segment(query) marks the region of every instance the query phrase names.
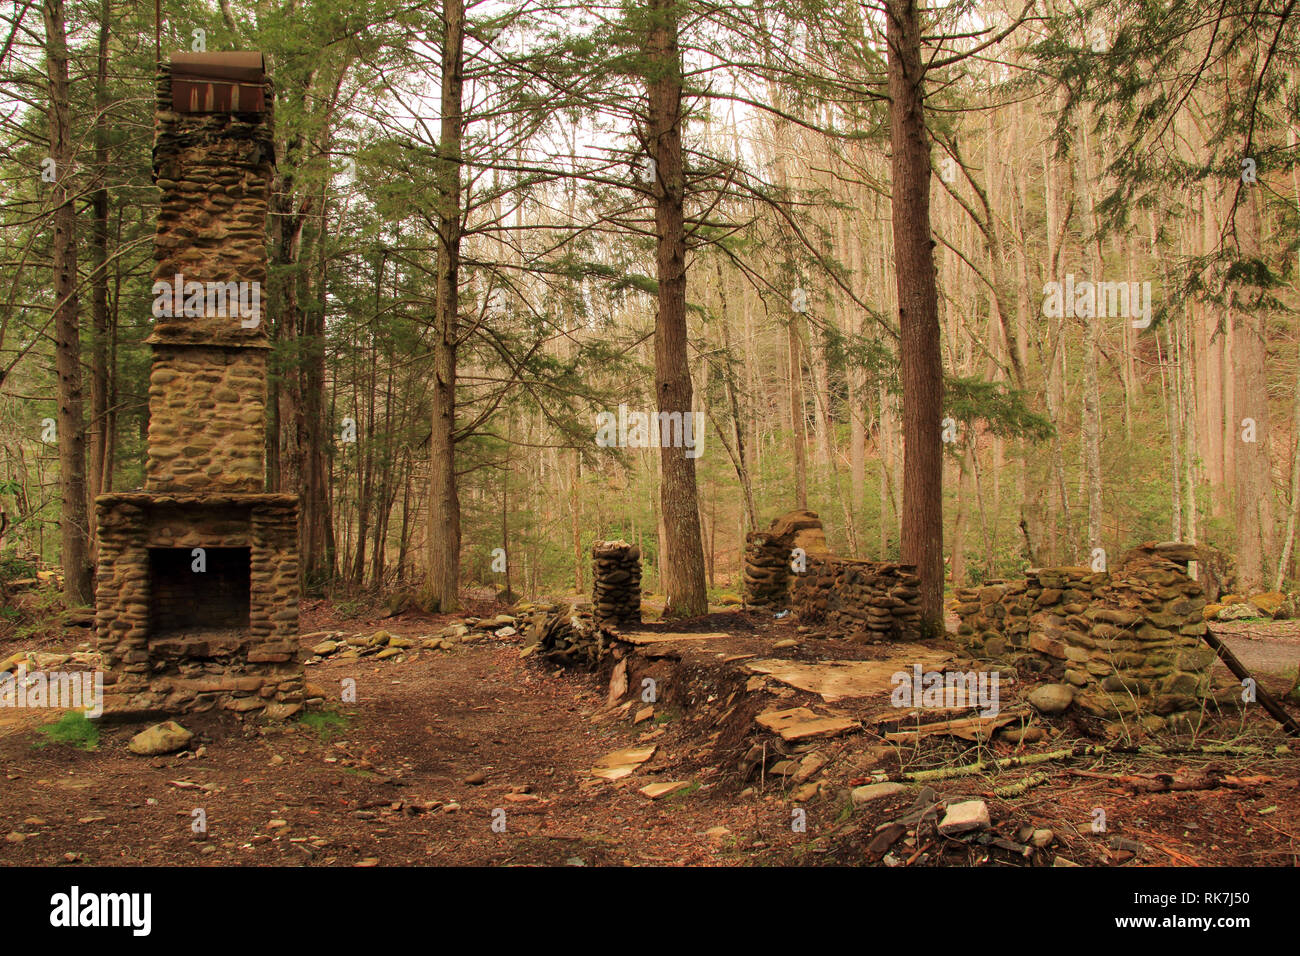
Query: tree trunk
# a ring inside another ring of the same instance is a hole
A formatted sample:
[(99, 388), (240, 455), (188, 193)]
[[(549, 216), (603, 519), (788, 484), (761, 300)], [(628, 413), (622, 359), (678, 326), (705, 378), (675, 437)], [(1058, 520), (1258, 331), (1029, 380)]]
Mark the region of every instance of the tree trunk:
[(455, 469), (455, 429), (460, 246), (461, 240), (461, 172), (464, 0), (445, 0), (442, 61), (441, 122), (439, 153), (442, 171), (439, 220), (433, 355), (434, 376), (430, 468), (427, 595), (430, 607), (443, 612), (457, 611), (461, 537), (460, 510)]
[(569, 471), (570, 485), (571, 539), (574, 564), (574, 594), (581, 594), (585, 592), (585, 563), (582, 545), (582, 504), (580, 492), (581, 473), (582, 469), (581, 454), (576, 448), (572, 453)]
[[(1082, 424), (1086, 483), (1088, 500), (1087, 559), (1093, 550), (1103, 548), (1102, 533), (1103, 507), (1101, 461), (1102, 410), (1098, 361), (1102, 304), (1095, 300), (1094, 316), (1083, 318), (1084, 392), (1082, 406)], [(1088, 228), (1093, 234), (1091, 242), (1092, 278), (1094, 283), (1103, 281), (1104, 264), (1098, 231), (1099, 227), (1090, 185), (1094, 183), (1091, 147), (1086, 124), (1081, 120), (1079, 128), (1082, 156), (1080, 170), (1084, 175), (1078, 192), (1084, 199)], [(1128, 317), (1121, 319), (1127, 325)]]
[[(847, 371), (848, 404), (850, 420), (850, 504), (854, 519), (855, 532), (857, 524), (866, 520), (866, 439), (867, 391), (864, 371), (856, 365), (850, 365)], [(865, 282), (861, 229), (854, 228), (849, 231), (852, 242), (854, 280), (860, 282)], [(864, 320), (861, 310), (848, 303), (850, 319), (848, 331), (854, 337), (862, 335)], [(855, 533), (853, 553), (859, 555), (866, 542), (859, 542)]]
[(63, 0), (48, 0), (44, 5), (48, 80), (50, 99), (48, 113), (51, 158), (55, 164), (53, 229), (52, 248), (56, 366), (58, 377), (57, 439), (60, 463), (61, 518), (61, 561), (65, 577), (65, 597), (71, 605), (85, 605), (93, 600), (88, 521), (82, 382), (80, 349), (76, 225), (72, 174), (75, 148), (70, 127), (68, 58)]
[[(1291, 456), (1289, 474), (1289, 506), (1287, 510), (1287, 519), (1282, 548), (1272, 589), (1279, 592), (1288, 574), (1292, 558), (1297, 527), (1300, 522), (1300, 356), (1297, 356), (1296, 381), (1291, 420)], [(1293, 198), (1300, 209), (1300, 170), (1292, 167)], [(1288, 124), (1288, 147), (1294, 150), (1297, 143), (1296, 127)], [(1299, 676), (1296, 685), (1300, 686)]]
[(965, 542), (969, 511), (968, 502), (972, 475), (971, 460), (973, 456), (975, 442), (973, 437), (967, 444), (958, 462), (958, 486), (950, 565), (950, 576), (954, 586), (962, 586), (966, 580)]
[(322, 215), (321, 233), (318, 240), (317, 287), (316, 303), (304, 314), (301, 343), (303, 357), (301, 399), (301, 468), (299, 540), (303, 580), (308, 589), (321, 589), (334, 578), (336, 544), (334, 535), (330, 472), (325, 419), (325, 312), (327, 305), (327, 249), (324, 224), (328, 215), (326, 187), (322, 186), (319, 202)]
[[(89, 427), (90, 463), (87, 477), (89, 506), (93, 508), (94, 498), (103, 490), (107, 468), (108, 430), (108, 231), (109, 197), (106, 185), (108, 148), (106, 119), (108, 50), (111, 0), (101, 0), (98, 42), (96, 87), (96, 117), (93, 137), (97, 185), (92, 197), (93, 218), (92, 247), (93, 273), (91, 279), (92, 298), (91, 411)], [(93, 528), (91, 528), (91, 547), (95, 546)]]
[[(684, 176), (681, 121), (682, 79), (681, 56), (678, 45), (678, 0), (651, 0), (652, 21), (647, 52), (653, 67), (647, 79), (649, 108), (649, 144), (659, 180), (654, 186), (657, 245), (658, 310), (655, 335), (656, 404), (661, 415), (692, 415), (693, 391), (687, 358), (686, 284), (686, 240), (684, 222)], [(694, 459), (686, 457), (686, 449), (661, 440), (661, 502), (667, 563), (665, 585), (665, 616), (697, 616), (707, 612), (705, 576)]]
[[(1272, 440), (1268, 394), (1267, 317), (1265, 306), (1249, 301), (1263, 292), (1250, 286), (1239, 288), (1240, 298), (1234, 307), (1232, 356), (1234, 388), (1234, 426), (1238, 439), (1234, 444), (1234, 500), (1238, 539), (1238, 590), (1246, 594), (1263, 589), (1274, 556), (1275, 530), (1272, 505), (1273, 490), (1270, 451)], [(1237, 253), (1242, 260), (1251, 261), (1262, 259), (1261, 184), (1241, 186), (1236, 214), (1237, 232), (1240, 244)], [(1254, 59), (1239, 64), (1238, 89), (1248, 91), (1253, 81)], [(1245, 420), (1253, 420), (1253, 437)]]
[(1166, 394), (1166, 406), (1169, 425), (1171, 478), (1170, 501), (1172, 541), (1184, 541), (1182, 497), (1182, 445), (1181, 424), (1178, 402), (1179, 389), (1177, 381), (1178, 369), (1175, 363), (1174, 338), (1167, 324), (1163, 330), (1165, 341), (1165, 356), (1161, 358), (1162, 384)]
[(745, 441), (745, 426), (741, 416), (732, 363), (732, 346), (730, 338), (726, 286), (720, 261), (716, 265), (719, 294), (721, 299), (720, 310), (722, 317), (721, 328), (724, 362), (721, 372), (729, 407), (735, 451), (734, 464), (741, 486), (745, 510), (745, 530), (753, 531), (758, 529), (757, 512)]
[(798, 313), (790, 317), (787, 329), (788, 378), (790, 385), (790, 411), (794, 458), (795, 490), (795, 507), (807, 510), (807, 439), (802, 376), (802, 348)]
[(900, 364), (903, 396), (904, 464), (902, 524), (902, 562), (916, 565), (921, 580), (920, 599), (923, 627), (942, 630), (943, 557), (941, 416), (943, 386), (935, 268), (929, 215), (930, 149), (924, 114), (920, 24), (915, 0), (890, 0), (886, 9), (892, 158), (892, 214), (900, 331)]
[[(1238, 542), (1238, 590), (1245, 594), (1263, 589), (1274, 548), (1274, 530), (1270, 455), (1271, 433), (1267, 389), (1267, 356), (1263, 307), (1235, 306), (1232, 353), (1234, 389), (1234, 416), (1237, 432), (1234, 453), (1235, 486), (1233, 490)], [(1237, 217), (1242, 243), (1242, 257), (1257, 257), (1260, 225), (1257, 203), (1258, 187), (1248, 187)], [(1254, 294), (1257, 290), (1244, 290), (1245, 295)]]

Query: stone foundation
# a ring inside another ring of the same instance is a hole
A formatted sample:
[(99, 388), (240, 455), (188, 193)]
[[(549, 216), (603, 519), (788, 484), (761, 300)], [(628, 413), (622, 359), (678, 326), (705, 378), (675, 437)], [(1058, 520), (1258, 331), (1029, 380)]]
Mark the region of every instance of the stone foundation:
[(1210, 670), (1217, 654), (1200, 639), (1207, 629), (1201, 612), (1206, 602), (1201, 586), (1187, 574), (1187, 561), (1195, 558), (1195, 548), (1180, 544), (1148, 544), (1129, 552), (1115, 571), (1097, 573), (1083, 567), (1031, 569), (1023, 581), (991, 582), (983, 587), (957, 589), (952, 607), (959, 619), (959, 639), (976, 653), (1061, 680), (1075, 687), (1074, 704), (1095, 716), (1107, 719), (1140, 718), (1147, 729), (1188, 729), (1208, 700), (1227, 707), (1239, 704), (1240, 687), (1230, 678), (1212, 682)]

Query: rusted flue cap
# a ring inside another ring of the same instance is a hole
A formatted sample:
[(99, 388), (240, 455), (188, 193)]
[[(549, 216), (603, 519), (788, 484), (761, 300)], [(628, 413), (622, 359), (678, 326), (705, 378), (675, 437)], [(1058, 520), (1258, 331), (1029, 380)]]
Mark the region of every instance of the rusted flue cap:
[(205, 52), (201, 53), (176, 53), (171, 59), (171, 86), (173, 109), (183, 113), (224, 112), (257, 113), (265, 112), (265, 63), (261, 52)]

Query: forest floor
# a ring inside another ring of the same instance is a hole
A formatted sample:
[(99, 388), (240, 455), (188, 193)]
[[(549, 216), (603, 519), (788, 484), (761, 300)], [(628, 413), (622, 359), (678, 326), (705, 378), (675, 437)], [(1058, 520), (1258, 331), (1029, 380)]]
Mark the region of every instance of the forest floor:
[[(901, 660), (898, 649), (807, 637), (769, 613), (732, 609), (691, 622), (644, 627), (650, 640), (628, 654), (629, 707), (608, 706), (609, 666), (598, 674), (560, 670), (520, 656), (520, 637), (484, 640), (384, 661), (328, 659), (308, 667), (308, 679), (336, 698), (314, 717), (279, 722), (221, 712), (184, 717), (195, 749), (163, 757), (134, 757), (124, 745), (141, 726), (105, 725), (94, 750), (41, 742), (49, 713), (0, 709), (0, 864), (87, 865), (724, 865), (881, 863), (891, 865), (1294, 865), (1300, 858), (1300, 752), (1259, 709), (1206, 724), (1196, 740), (1160, 739), (1168, 754), (1136, 753), (1077, 715), (1033, 719), (1044, 739), (1022, 745), (934, 736), (917, 745), (887, 742), (884, 733), (901, 725), (886, 682), (868, 696), (830, 699), (751, 672), (756, 659), (796, 662)], [(1089, 745), (1108, 745), (1112, 752), (945, 780), (880, 789), (855, 802), (853, 790), (900, 773)], [(1285, 692), (1300, 649), (1295, 626), (1254, 625), (1253, 633), (1224, 636), (1268, 688)], [(430, 636), (453, 620), (447, 616), (348, 614), (328, 602), (304, 602), (302, 629)], [(862, 725), (845, 735), (788, 744), (753, 723), (760, 712), (801, 706)], [(991, 825), (963, 835), (939, 836), (931, 801), (984, 800)], [(619, 781), (591, 775), (601, 758), (623, 748), (654, 746), (653, 754)], [(1146, 793), (1161, 781), (1136, 775), (1188, 771), (1209, 788)], [(74, 629), (39, 642), (39, 649), (71, 651), (88, 633)], [(1016, 709), (1032, 678), (1004, 689), (1002, 710)], [(650, 783), (679, 783), (678, 790), (653, 800), (640, 790)], [(357, 682), (356, 703), (337, 701), (342, 680)], [(1239, 752), (1207, 754), (1195, 747), (1217, 741)], [(638, 692), (653, 680), (657, 701), (645, 706)], [(482, 603), (469, 610), (481, 616), (506, 609)], [(194, 833), (198, 810), (207, 833)], [(1100, 808), (1106, 829), (1094, 832)]]

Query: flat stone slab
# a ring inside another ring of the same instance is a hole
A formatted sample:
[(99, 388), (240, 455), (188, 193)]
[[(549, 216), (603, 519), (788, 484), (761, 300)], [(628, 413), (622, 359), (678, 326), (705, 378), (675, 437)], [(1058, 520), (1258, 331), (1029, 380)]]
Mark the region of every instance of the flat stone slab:
[(894, 782), (886, 782), (853, 788), (851, 795), (854, 806), (860, 806), (876, 800), (907, 793), (908, 789), (905, 785)]
[(952, 652), (911, 644), (901, 644), (892, 648), (889, 659), (873, 661), (848, 661), (800, 662), (777, 659), (754, 660), (742, 665), (751, 673), (766, 675), (795, 688), (819, 694), (827, 703), (845, 698), (864, 697), (893, 692), (892, 676), (900, 671), (911, 672), (914, 665), (920, 664), (924, 670), (938, 670), (955, 656)]
[(680, 790), (690, 785), (690, 781), (675, 781), (650, 784), (644, 787), (640, 788), (639, 792), (643, 795), (653, 800), (658, 799)]
[(768, 711), (757, 715), (755, 719), (758, 724), (768, 730), (777, 733), (786, 741), (795, 741), (812, 738), (836, 736), (860, 729), (860, 724), (856, 720), (840, 717), (822, 717), (807, 708), (799, 707), (780, 711)]
[(938, 828), (941, 835), (954, 835), (975, 830), (987, 829), (991, 824), (987, 806), (983, 800), (971, 800), (949, 806)]
[(620, 631), (620, 639), (632, 644), (640, 646), (677, 641), (703, 641), (724, 639), (730, 637), (728, 633), (718, 632), (628, 632)]
[(644, 747), (628, 747), (608, 754), (598, 760), (595, 767), (590, 771), (592, 775), (605, 780), (613, 781), (628, 776), (652, 757), (657, 749), (657, 744)]

